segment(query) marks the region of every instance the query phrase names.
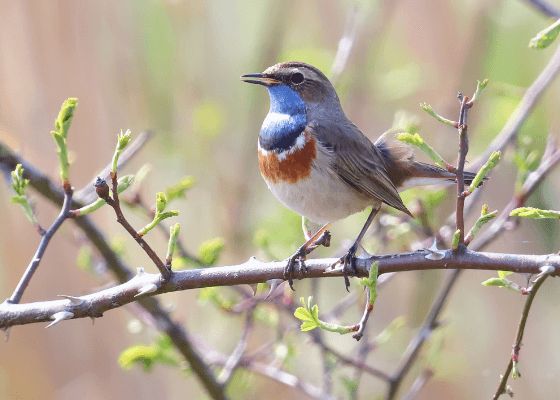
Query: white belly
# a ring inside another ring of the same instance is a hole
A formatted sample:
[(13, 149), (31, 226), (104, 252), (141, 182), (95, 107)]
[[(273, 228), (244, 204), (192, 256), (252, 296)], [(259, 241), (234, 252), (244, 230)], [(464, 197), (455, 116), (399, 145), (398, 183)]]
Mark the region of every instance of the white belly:
[(268, 187), (277, 198), (287, 207), (299, 214), (315, 222), (323, 224), (341, 219), (358, 212), (375, 203), (376, 201), (361, 195), (351, 188), (332, 172), (321, 172), (313, 168), (310, 176), (295, 183), (280, 181), (273, 183), (267, 181)]

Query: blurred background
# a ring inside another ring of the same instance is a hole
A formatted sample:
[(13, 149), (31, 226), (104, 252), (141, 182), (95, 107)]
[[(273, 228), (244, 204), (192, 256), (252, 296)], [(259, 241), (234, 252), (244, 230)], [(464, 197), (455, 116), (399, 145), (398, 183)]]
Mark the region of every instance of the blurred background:
[[(280, 61), (297, 60), (313, 64), (330, 76), (340, 39), (349, 30), (355, 39), (345, 68), (336, 76), (336, 87), (347, 116), (373, 140), (393, 125), (396, 116), (407, 115), (419, 124), (422, 136), (450, 161), (457, 159), (457, 132), (423, 113), (418, 104), (425, 101), (446, 118), (458, 119), (457, 90), (472, 95), (477, 80), (491, 79), (481, 101), (469, 112), (470, 160), (482, 152), (504, 125), (526, 90), (546, 65), (557, 45), (541, 51), (528, 48), (529, 39), (553, 22), (522, 1), (457, 0), (447, 1), (212, 1), (7, 1), (0, 1), (0, 139), (57, 181), (58, 158), (50, 131), (63, 101), (70, 96), (80, 99), (67, 141), (72, 152), (71, 183), (77, 189), (84, 187), (111, 160), (119, 130), (132, 129), (133, 138), (148, 127), (157, 133), (121, 173), (134, 173), (147, 162), (152, 167), (141, 192), (153, 204), (156, 194), (188, 174), (197, 184), (170, 208), (180, 210), (181, 233), (188, 248), (195, 253), (200, 244), (213, 238), (223, 238), (225, 246), (218, 265), (238, 264), (253, 254), (262, 260), (287, 258), (302, 242), (301, 219), (274, 199), (259, 175), (257, 160), (257, 134), (270, 104), (265, 89), (240, 82), (240, 74), (259, 72)], [(65, 322), (45, 331), (43, 323), (12, 328), (9, 341), (0, 345), (0, 399), (207, 398), (196, 378), (172, 367), (158, 366), (148, 375), (138, 367), (126, 372), (117, 365), (120, 352), (136, 343), (153, 343), (158, 333), (140, 323), (130, 306), (107, 313), (92, 326), (90, 319)], [(402, 395), (428, 361), (436, 376), (418, 395), (419, 400), (491, 398), (506, 367), (525, 298), (515, 292), (481, 285), (493, 272), (466, 272), (455, 287), (443, 316), (445, 326), (437, 332), (437, 345), (428, 346), (404, 383)], [(560, 375), (560, 317), (560, 293), (556, 279), (545, 282), (531, 310), (520, 358), (521, 379), (509, 382), (518, 398), (557, 398)], [(397, 317), (405, 316), (407, 325), (367, 357), (368, 363), (391, 373), (425, 316), (444, 276), (441, 272), (399, 273), (382, 290), (367, 328), (373, 338)], [(80, 268), (77, 260), (87, 244), (71, 222), (66, 222), (53, 240), (22, 302), (56, 299), (59, 294), (82, 295), (99, 289), (113, 280), (97, 268)], [(199, 290), (164, 295), (159, 297), (193, 336), (224, 353), (230, 354), (242, 334), (243, 317), (231, 316), (199, 298)], [(9, 297), (41, 240), (18, 206), (9, 204), (11, 188), (0, 184), (0, 299)], [(525, 221), (514, 231), (503, 234), (487, 251), (534, 254), (559, 251), (558, 221)], [(322, 361), (318, 350), (289, 315), (270, 306), (268, 310), (284, 325), (294, 325), (286, 337), (294, 354), (285, 369), (320, 387), (322, 383)], [(559, 135), (560, 82), (555, 81), (519, 134), (524, 148), (542, 155), (547, 134)], [(111, 209), (102, 209), (92, 216), (129, 264), (155, 273), (156, 269), (116, 222)], [(229, 394), (234, 398), (308, 398), (302, 393), (261, 376), (238, 376)], [(511, 149), (494, 172), (481, 201), (500, 211), (513, 196), (517, 172)], [(408, 225), (379, 228), (390, 241), (370, 238), (366, 247), (380, 253), (406, 251), (420, 239)], [(314, 256), (332, 256), (357, 235), (366, 217), (362, 213), (332, 225), (333, 245)], [(313, 290), (321, 311), (329, 311), (346, 295), (342, 279), (329, 279)], [(553, 172), (527, 205), (559, 210), (559, 171)], [(385, 394), (385, 384), (364, 374), (357, 398), (368, 399)], [(30, 190), (40, 223), (48, 227), (59, 211)], [(249, 342), (248, 351), (276, 338), (276, 329), (258, 322)], [(438, 227), (455, 207), (451, 190), (433, 211), (434, 227)], [(327, 334), (325, 340), (340, 351), (351, 355), (356, 342), (348, 335)], [(352, 377), (352, 370), (338, 366), (333, 375), (333, 395), (347, 397), (342, 378)], [(354, 324), (360, 319), (363, 298), (340, 319), (343, 324)], [(163, 257), (167, 239), (155, 230), (146, 238)], [(310, 280), (296, 282), (295, 300), (312, 292)], [(132, 224), (140, 229), (148, 218), (128, 210)], [(405, 196), (426, 198), (434, 188)], [(264, 236), (271, 245), (265, 252), (260, 245)], [(353, 282), (352, 291), (363, 296)], [(236, 297), (224, 289), (224, 296)]]

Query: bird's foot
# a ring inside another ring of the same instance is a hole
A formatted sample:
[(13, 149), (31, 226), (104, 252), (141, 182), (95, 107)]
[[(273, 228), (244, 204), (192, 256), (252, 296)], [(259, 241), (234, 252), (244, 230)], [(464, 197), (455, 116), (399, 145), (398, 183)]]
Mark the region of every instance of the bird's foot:
[(287, 261), (286, 267), (284, 269), (284, 279), (288, 280), (289, 285), (292, 290), (294, 290), (293, 283), (293, 278), (295, 266), (297, 265), (297, 272), (300, 276), (305, 274), (308, 270), (306, 264), (305, 266), (306, 255), (310, 253), (319, 246), (330, 247), (330, 240), (331, 236), (329, 230), (321, 230), (307, 242), (300, 247)]
[(357, 243), (354, 243), (350, 248), (346, 254), (337, 261), (337, 264), (342, 264), (342, 270), (344, 278), (346, 290), (349, 292), (350, 282), (348, 276), (354, 276), (358, 274), (357, 266), (355, 262), (356, 258), (355, 256), (357, 249)]
[(293, 286), (293, 276), (295, 267), (297, 264), (297, 271), (299, 274), (303, 274), (307, 272), (307, 268), (305, 264), (306, 255), (307, 255), (308, 246), (306, 246), (307, 242), (299, 248), (287, 261), (286, 267), (284, 269), (284, 279), (287, 279), (290, 287), (293, 290), (295, 290)]

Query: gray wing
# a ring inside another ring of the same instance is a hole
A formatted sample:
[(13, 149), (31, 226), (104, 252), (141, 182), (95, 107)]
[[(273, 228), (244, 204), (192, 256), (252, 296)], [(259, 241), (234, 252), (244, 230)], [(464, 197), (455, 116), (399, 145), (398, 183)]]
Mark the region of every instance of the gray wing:
[(348, 119), (327, 125), (315, 122), (310, 124), (316, 138), (332, 155), (331, 166), (341, 179), (354, 189), (363, 194), (378, 199), (392, 207), (404, 212), (412, 217), (410, 212), (403, 203), (393, 183), (387, 174), (385, 157), (369, 139), (352, 123)]

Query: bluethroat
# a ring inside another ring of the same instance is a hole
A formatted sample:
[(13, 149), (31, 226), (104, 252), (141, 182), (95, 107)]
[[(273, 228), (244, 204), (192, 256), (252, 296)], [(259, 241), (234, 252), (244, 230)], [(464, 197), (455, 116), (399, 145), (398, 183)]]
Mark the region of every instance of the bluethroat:
[[(333, 222), (363, 210), (371, 205), (372, 210), (355, 242), (341, 259), (347, 290), (349, 285), (348, 274), (356, 273), (353, 261), (360, 242), (383, 203), (414, 217), (402, 202), (398, 192), (415, 186), (456, 182), (456, 175), (440, 167), (414, 161), (411, 147), (395, 138), (395, 131), (386, 132), (374, 144), (346, 117), (334, 88), (326, 76), (316, 68), (306, 63), (293, 61), (276, 64), (261, 73), (242, 75), (243, 81), (266, 86), (270, 97), (270, 109), (262, 125), (258, 140), (258, 161), (262, 175), (272, 193), (287, 207), (305, 217), (324, 226), (304, 244), (288, 260), (283, 274), (293, 289), (293, 274), (296, 263), (300, 274), (305, 272), (304, 260), (309, 249)], [(475, 174), (465, 172), (465, 182), (470, 184)]]

